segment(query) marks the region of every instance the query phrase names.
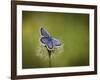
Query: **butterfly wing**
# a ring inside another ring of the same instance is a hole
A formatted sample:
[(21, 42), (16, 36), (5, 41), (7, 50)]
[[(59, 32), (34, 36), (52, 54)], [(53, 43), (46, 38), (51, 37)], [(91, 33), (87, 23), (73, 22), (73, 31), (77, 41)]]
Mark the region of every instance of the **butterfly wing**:
[(62, 43), (58, 40), (54, 38), (53, 37), (52, 41), (55, 46), (60, 46), (61, 44)]
[(42, 43), (46, 45), (48, 49), (52, 49), (56, 46), (60, 46), (61, 44), (61, 42), (59, 40), (52, 38), (44, 28), (41, 28), (40, 31), (42, 36), (43, 36), (40, 40)]
[(50, 41), (47, 45), (48, 50), (49, 49), (53, 49), (54, 47), (52, 41)]
[(48, 37), (42, 37), (40, 40), (42, 43), (46, 45), (48, 49), (53, 49), (53, 43), (51, 39), (50, 41)]
[(39, 40), (44, 44), (45, 44), (45, 45), (49, 43), (48, 38), (47, 37), (43, 37)]
[(43, 28), (41, 28), (40, 31), (42, 36), (47, 37), (49, 37), (49, 35), (47, 31)]

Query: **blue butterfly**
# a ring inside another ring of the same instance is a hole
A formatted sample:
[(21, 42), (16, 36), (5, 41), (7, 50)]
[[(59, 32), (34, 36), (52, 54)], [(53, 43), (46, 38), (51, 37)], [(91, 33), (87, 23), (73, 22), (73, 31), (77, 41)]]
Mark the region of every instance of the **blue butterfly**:
[(56, 46), (60, 46), (61, 44), (62, 43), (58, 40), (54, 38), (52, 38), (44, 28), (41, 28), (40, 31), (42, 36), (40, 40), (46, 47), (50, 50), (54, 49)]

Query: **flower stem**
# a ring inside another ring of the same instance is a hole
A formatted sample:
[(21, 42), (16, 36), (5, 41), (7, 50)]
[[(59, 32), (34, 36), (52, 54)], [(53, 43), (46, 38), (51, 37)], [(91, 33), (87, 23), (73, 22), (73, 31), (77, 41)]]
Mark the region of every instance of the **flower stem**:
[(49, 60), (49, 67), (52, 67), (51, 60), (51, 55), (52, 51), (50, 50), (45, 46), (48, 52)]
[(51, 62), (51, 52), (52, 51), (48, 50), (49, 60), (49, 67), (52, 67)]

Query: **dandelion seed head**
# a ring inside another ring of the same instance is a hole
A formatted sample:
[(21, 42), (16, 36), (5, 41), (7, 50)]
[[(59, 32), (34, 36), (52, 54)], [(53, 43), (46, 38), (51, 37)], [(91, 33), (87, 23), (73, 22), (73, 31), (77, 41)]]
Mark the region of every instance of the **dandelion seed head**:
[(39, 45), (41, 46), (37, 48), (36, 52), (36, 56), (38, 56), (38, 57), (43, 59), (46, 60), (48, 59), (48, 54), (46, 53), (48, 53), (45, 47), (41, 45)]

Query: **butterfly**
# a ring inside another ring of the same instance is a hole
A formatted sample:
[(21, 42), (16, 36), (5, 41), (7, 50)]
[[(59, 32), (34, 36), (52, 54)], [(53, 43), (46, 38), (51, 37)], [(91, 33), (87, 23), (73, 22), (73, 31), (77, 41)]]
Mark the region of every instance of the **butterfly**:
[(61, 44), (61, 42), (60, 41), (56, 39), (51, 37), (47, 31), (43, 28), (42, 29), (41, 27), (40, 32), (42, 36), (40, 40), (46, 47), (50, 50), (54, 49), (56, 46), (60, 46)]

